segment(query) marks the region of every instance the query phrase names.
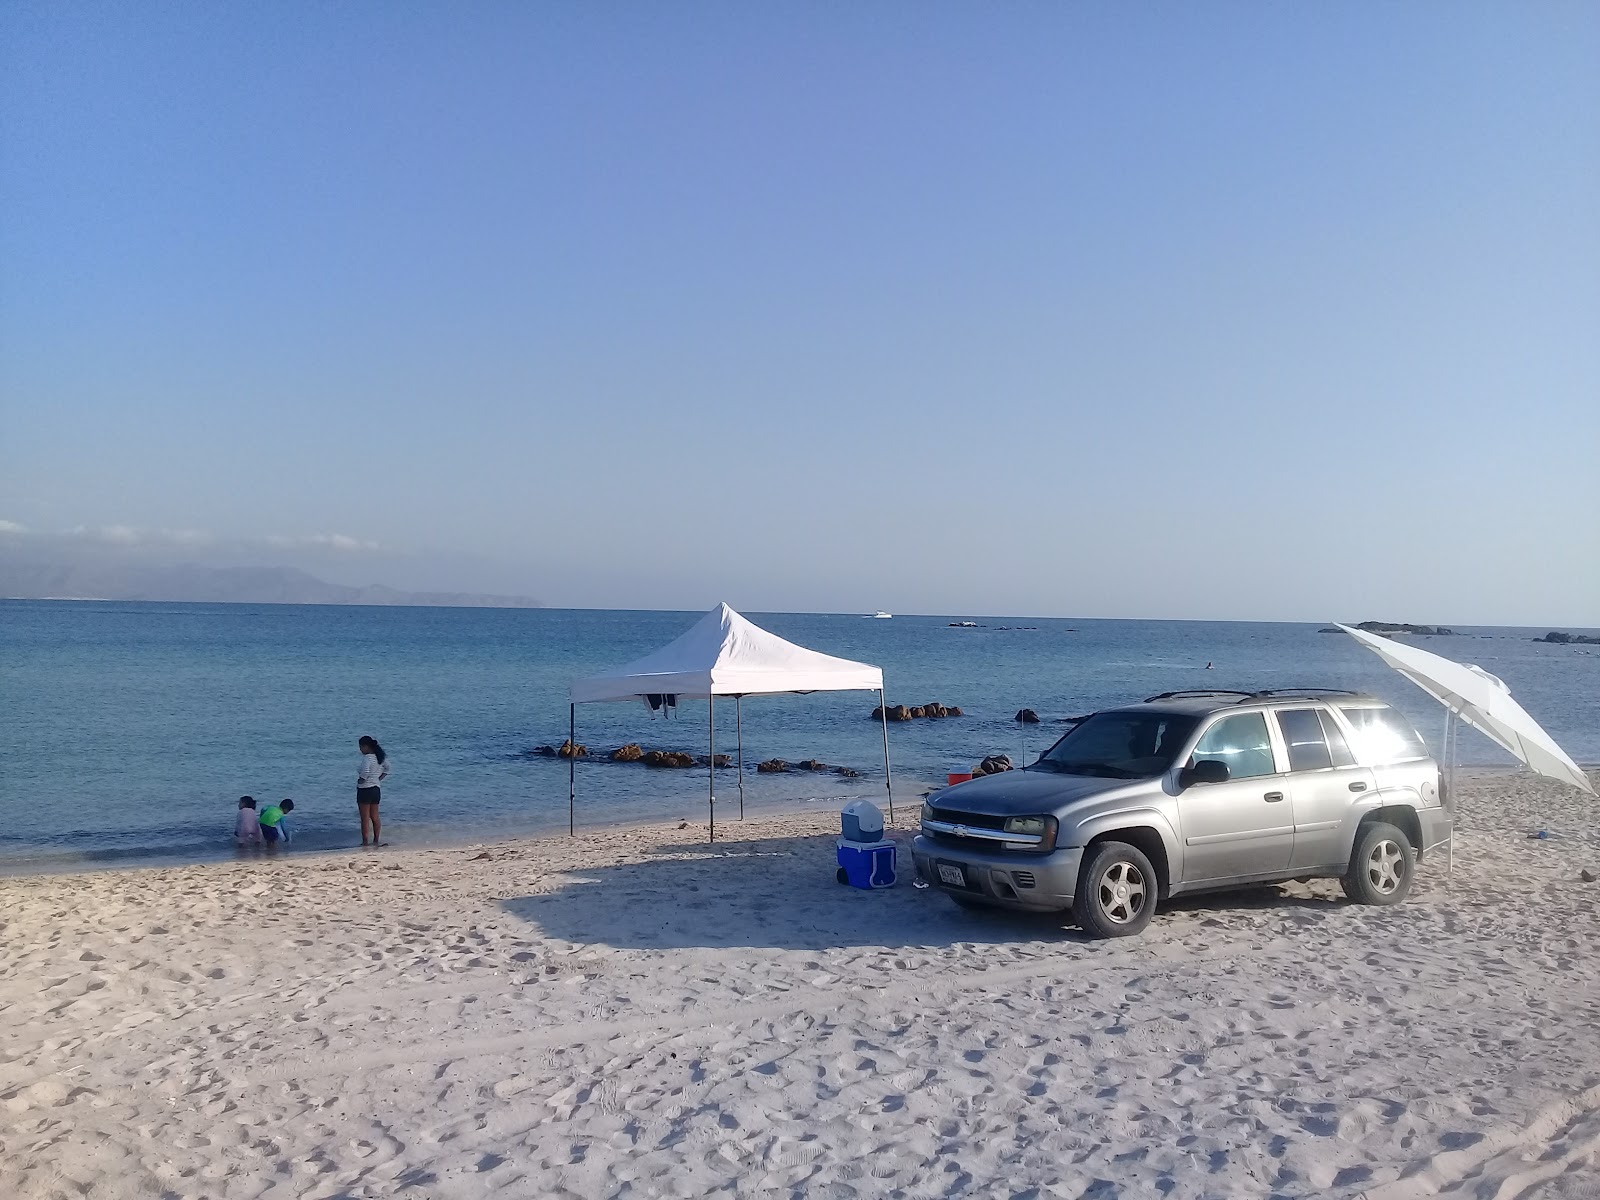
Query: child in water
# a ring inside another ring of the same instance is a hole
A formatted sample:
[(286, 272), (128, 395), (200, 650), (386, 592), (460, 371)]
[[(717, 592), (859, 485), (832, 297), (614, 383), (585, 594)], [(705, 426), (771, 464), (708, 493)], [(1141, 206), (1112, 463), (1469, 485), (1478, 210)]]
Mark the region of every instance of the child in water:
[(260, 845), (263, 841), (263, 834), (255, 807), (256, 803), (252, 797), (244, 796), (239, 799), (235, 833), (236, 844), (242, 845)]
[(284, 799), (280, 805), (271, 805), (261, 812), (259, 819), (262, 837), (270, 844), (280, 841), (287, 843), (290, 839), (289, 830), (285, 822), (286, 813), (292, 812), (295, 806), (292, 799)]

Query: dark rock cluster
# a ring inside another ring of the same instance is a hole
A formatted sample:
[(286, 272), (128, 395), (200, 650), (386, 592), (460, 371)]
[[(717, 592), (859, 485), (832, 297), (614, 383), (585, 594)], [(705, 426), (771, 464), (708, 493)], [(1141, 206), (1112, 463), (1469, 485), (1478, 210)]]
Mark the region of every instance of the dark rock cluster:
[(1569, 644), (1600, 645), (1600, 636), (1582, 635), (1556, 631), (1551, 631), (1543, 637), (1531, 639), (1534, 641), (1555, 644)]
[(936, 702), (919, 706), (894, 705), (886, 707), (874, 708), (870, 720), (877, 721), (885, 719), (898, 722), (927, 718), (961, 717), (964, 711), (958, 706), (948, 706)]
[(816, 772), (830, 771), (846, 778), (858, 778), (860, 773), (855, 769), (843, 766), (830, 767), (819, 760), (813, 758), (791, 764), (781, 759), (771, 759), (758, 764), (757, 771), (764, 774), (784, 773), (794, 770), (800, 770)]
[[(597, 752), (606, 760), (619, 763), (640, 763), (653, 768), (678, 769), (699, 768), (732, 769), (735, 765), (733, 756), (725, 753), (711, 756), (676, 750), (644, 749), (637, 743), (628, 743), (614, 750)], [(778, 758), (757, 765), (757, 770), (764, 773), (784, 772), (792, 769), (818, 772), (831, 771), (847, 778), (857, 778), (860, 772), (848, 767), (830, 767), (819, 759), (811, 758), (792, 765)], [(522, 753), (534, 757), (573, 759), (590, 757), (591, 753), (587, 746), (566, 741), (559, 746), (541, 745)]]
[(1018, 722), (1026, 724), (1036, 724), (1040, 723), (1040, 718), (1036, 711), (1029, 708), (1023, 708), (1017, 713), (1014, 719)]
[(690, 768), (700, 764), (695, 756), (686, 752), (651, 750), (643, 754), (642, 760), (647, 766), (669, 768)]

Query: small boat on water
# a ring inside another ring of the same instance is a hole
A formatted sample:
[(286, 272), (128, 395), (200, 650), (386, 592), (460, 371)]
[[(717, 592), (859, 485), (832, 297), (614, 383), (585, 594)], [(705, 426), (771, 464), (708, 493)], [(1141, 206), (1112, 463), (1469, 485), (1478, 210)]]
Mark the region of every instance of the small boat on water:
[(871, 619), (892, 619), (893, 614), (880, 610), (871, 615)]

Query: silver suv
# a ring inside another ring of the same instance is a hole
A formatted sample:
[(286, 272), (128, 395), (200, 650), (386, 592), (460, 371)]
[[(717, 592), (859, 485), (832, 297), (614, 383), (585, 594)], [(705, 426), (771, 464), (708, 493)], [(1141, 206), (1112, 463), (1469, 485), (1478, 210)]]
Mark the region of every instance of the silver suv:
[(1347, 897), (1362, 904), (1399, 904), (1411, 890), (1416, 861), (1448, 842), (1453, 825), (1440, 773), (1415, 729), (1396, 711), (1371, 696), (1328, 688), (1252, 692), (1172, 692), (1082, 718), (1032, 765), (946, 788), (928, 798), (912, 851), (919, 874), (962, 904), (1070, 912), (1081, 929), (1102, 938), (1137, 934), (1150, 922), (1158, 903), (1178, 894), (1319, 877), (1340, 877)]

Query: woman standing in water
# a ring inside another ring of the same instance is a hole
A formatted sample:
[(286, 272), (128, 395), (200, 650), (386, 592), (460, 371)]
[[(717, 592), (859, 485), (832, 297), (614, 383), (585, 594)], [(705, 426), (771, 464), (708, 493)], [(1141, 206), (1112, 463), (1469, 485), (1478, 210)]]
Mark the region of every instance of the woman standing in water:
[(361, 825), (362, 846), (379, 844), (380, 825), (379, 806), (381, 796), (380, 783), (388, 774), (385, 751), (372, 737), (363, 735), (359, 740), (358, 747), (362, 757), (358, 775), (356, 796)]

